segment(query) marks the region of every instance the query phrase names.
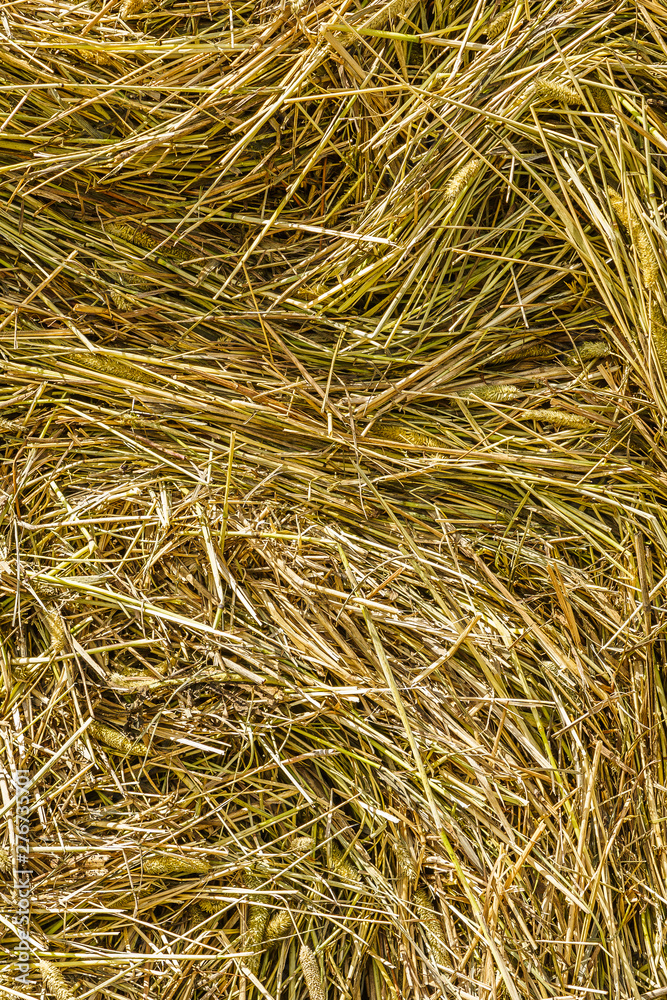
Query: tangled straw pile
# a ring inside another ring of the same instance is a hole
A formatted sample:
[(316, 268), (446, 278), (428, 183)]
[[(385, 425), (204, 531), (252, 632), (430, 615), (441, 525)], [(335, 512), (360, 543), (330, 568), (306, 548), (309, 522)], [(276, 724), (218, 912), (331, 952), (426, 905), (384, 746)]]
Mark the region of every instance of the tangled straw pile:
[[(632, 998), (667, 995), (667, 796), (663, 627), (667, 560), (667, 381), (663, 206), (667, 179), (666, 9), (655, 2), (419, 2), (144, 0), (14, 0), (0, 16), (0, 427), (2, 432), (0, 590), (3, 778), (3, 913), (14, 913), (11, 773), (31, 770), (32, 987), (60, 1000), (97, 998), (322, 1000)], [(15, 982), (15, 925), (4, 916), (0, 986), (7, 997), (31, 996)]]

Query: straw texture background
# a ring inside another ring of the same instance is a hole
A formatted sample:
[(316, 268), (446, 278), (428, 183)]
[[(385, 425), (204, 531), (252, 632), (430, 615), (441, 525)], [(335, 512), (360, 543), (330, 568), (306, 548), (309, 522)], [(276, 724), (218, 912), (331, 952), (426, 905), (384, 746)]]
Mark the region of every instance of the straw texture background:
[[(7, 997), (318, 1000), (593, 1000), (667, 996), (667, 807), (663, 611), (667, 573), (667, 331), (664, 212), (667, 181), (667, 9), (657, 2), (423, 2), (151, 0), (20, 0), (0, 7), (0, 493), (1, 844), (0, 992)], [(18, 862), (12, 775), (30, 770), (31, 987), (17, 982), (15, 878)]]

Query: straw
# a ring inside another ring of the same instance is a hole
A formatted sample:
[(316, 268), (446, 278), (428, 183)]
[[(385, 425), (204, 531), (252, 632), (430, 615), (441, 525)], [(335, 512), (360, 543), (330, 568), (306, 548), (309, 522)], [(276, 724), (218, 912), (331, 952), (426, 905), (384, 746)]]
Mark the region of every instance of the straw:
[(30, 980), (58, 1000), (108, 995), (123, 1000), (322, 1000), (633, 998), (663, 995), (667, 902), (664, 641), (667, 565), (665, 206), (665, 14), (660, 4), (452, 3), (54, 3), (5, 4), (0, 49), (0, 636), (3, 991), (21, 997), (16, 911), (23, 844), (21, 802), (29, 801)]

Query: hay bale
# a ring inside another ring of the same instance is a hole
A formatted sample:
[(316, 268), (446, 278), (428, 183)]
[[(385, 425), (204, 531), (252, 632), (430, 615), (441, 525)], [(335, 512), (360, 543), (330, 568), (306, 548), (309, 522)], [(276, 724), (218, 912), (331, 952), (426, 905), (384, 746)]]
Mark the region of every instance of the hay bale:
[[(666, 16), (658, 3), (629, 12), (610, 3), (484, 8), (475, 3), (345, 3), (37, 4), (5, 4), (0, 52), (0, 433), (0, 617), (5, 820), (22, 870), (20, 829), (29, 827), (33, 882), (31, 934), (45, 990), (65, 1000), (76, 990), (182, 999), (324, 994), (371, 998), (445, 994), (519, 1000), (552, 996), (656, 997), (664, 987), (666, 832), (663, 647), (667, 570), (667, 479), (662, 445), (667, 399), (662, 233)], [(26, 821), (12, 812), (12, 782), (23, 768), (33, 776)], [(11, 956), (19, 940), (8, 922), (2, 943)], [(93, 868), (71, 861), (93, 851), (105, 860)]]

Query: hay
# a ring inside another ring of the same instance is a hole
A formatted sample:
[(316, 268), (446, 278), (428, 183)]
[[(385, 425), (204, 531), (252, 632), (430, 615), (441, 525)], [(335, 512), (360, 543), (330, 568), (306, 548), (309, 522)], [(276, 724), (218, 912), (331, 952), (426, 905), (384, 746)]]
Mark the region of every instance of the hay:
[[(664, 659), (667, 479), (663, 441), (667, 410), (667, 305), (664, 300), (665, 10), (658, 4), (371, 3), (63, 2), (5, 4), (0, 21), (0, 434), (0, 675), (2, 679), (2, 990), (9, 996), (190, 1000), (463, 998), (483, 1000), (661, 996), (666, 987), (667, 831)], [(11, 778), (18, 769), (30, 771), (31, 985), (19, 982), (17, 888), (23, 853)]]

